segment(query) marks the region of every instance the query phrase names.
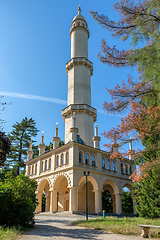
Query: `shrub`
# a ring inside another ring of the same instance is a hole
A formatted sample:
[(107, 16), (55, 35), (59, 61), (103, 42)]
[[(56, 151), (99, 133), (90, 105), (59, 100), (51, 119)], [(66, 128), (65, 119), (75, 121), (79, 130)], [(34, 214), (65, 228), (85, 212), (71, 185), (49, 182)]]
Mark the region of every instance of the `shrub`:
[(34, 213), (37, 203), (35, 192), (37, 185), (35, 181), (30, 179), (23, 174), (25, 173), (21, 173), (19, 176), (15, 176), (11, 171), (6, 174), (4, 179), (0, 179), (0, 225), (5, 226), (28, 227), (34, 224)]

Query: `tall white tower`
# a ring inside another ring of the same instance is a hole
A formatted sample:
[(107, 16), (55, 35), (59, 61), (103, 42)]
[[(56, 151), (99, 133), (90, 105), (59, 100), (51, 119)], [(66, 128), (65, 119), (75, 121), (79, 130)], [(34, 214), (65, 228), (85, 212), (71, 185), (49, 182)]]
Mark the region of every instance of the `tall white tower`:
[[(62, 115), (65, 122), (65, 143), (68, 143), (71, 139), (71, 134), (70, 130), (73, 126), (73, 121), (78, 129), (78, 133), (80, 137), (79, 140), (83, 140), (86, 145), (93, 146), (92, 138), (93, 136), (93, 124), (96, 120), (97, 113), (95, 108), (91, 107), (91, 81), (90, 79), (93, 73), (93, 64), (88, 59), (88, 44), (89, 32), (87, 23), (85, 19), (81, 14), (81, 10), (79, 6), (78, 13), (74, 18), (72, 22), (70, 33), (71, 41), (71, 60), (66, 64), (66, 68), (68, 77), (68, 106), (62, 110)], [(74, 118), (77, 120), (72, 119), (74, 114)]]

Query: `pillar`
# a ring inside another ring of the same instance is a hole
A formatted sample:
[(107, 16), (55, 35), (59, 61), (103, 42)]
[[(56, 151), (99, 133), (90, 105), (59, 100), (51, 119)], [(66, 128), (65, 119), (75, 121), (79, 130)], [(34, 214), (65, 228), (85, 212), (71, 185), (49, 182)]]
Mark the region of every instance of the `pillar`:
[(36, 195), (36, 196), (38, 200), (38, 204), (36, 208), (36, 212), (38, 213), (42, 211), (42, 193), (44, 192), (38, 192)]
[(77, 198), (77, 187), (72, 187), (70, 188), (69, 197), (69, 211), (78, 211), (78, 206), (77, 201), (78, 203)]
[(50, 193), (50, 212), (57, 212), (57, 190), (51, 190)]
[(115, 193), (116, 207), (116, 212), (117, 214), (121, 214), (122, 212), (122, 200), (121, 195), (123, 194), (118, 194), (120, 193), (116, 194)]
[(97, 214), (101, 212), (102, 212), (102, 192), (97, 190), (93, 191), (95, 192), (95, 211)]
[(50, 209), (50, 194), (48, 192), (46, 195), (45, 193), (46, 201), (46, 207), (45, 211), (48, 212)]

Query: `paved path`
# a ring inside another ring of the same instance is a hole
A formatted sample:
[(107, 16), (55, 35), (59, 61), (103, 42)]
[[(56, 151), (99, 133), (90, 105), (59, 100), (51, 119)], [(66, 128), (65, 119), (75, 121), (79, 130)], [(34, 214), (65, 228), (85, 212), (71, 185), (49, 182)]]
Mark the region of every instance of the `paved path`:
[(137, 240), (143, 239), (139, 237), (119, 235), (91, 229), (88, 229), (76, 226), (71, 226), (71, 222), (76, 220), (85, 219), (85, 216), (65, 213), (58, 213), (56, 214), (38, 214), (35, 219), (36, 221), (36, 225), (34, 229), (33, 229), (25, 235), (20, 236), (18, 239), (25, 240), (56, 240), (54, 239), (61, 240), (85, 240), (89, 239), (94, 240)]

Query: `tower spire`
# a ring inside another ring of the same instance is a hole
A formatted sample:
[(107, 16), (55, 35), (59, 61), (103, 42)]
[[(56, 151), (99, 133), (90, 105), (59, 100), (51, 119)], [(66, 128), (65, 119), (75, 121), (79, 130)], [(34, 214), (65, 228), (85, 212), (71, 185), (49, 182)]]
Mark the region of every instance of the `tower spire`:
[(78, 14), (81, 14), (81, 8), (79, 4), (78, 9)]

